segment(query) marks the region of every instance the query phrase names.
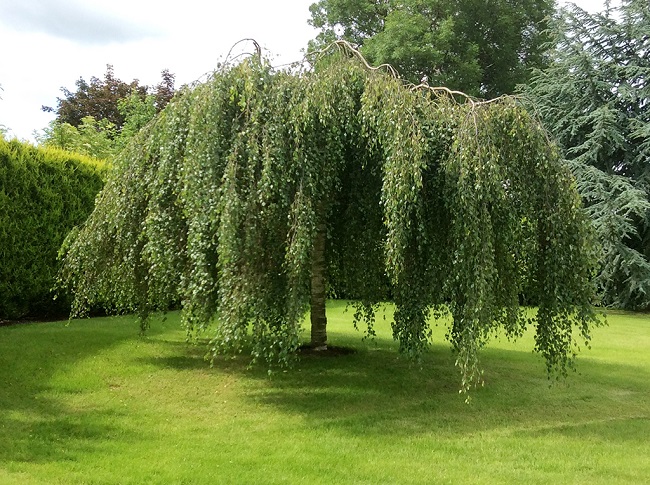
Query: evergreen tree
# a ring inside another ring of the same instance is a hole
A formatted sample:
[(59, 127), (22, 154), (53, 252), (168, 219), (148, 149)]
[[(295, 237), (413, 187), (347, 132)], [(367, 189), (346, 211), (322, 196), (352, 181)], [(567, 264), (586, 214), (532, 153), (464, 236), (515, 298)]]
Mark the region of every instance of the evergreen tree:
[(590, 14), (575, 6), (562, 10), (556, 21), (556, 46), (552, 53), (553, 61), (549, 68), (535, 72), (529, 86), (524, 88), (525, 97), (563, 147), (565, 159), (577, 178), (579, 189), (603, 247), (602, 262), (597, 279), (605, 304), (630, 309), (648, 309), (650, 304), (650, 7), (647, 0), (623, 0), (619, 8), (608, 8), (602, 13)]

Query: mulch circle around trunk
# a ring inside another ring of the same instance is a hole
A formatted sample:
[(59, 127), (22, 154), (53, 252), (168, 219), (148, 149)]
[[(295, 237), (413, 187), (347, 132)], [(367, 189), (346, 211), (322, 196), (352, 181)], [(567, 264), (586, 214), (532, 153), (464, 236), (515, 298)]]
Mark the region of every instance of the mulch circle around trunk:
[(348, 355), (356, 353), (356, 349), (348, 347), (332, 346), (328, 345), (326, 350), (317, 350), (312, 347), (308, 344), (304, 344), (298, 348), (298, 354), (302, 356), (334, 357)]

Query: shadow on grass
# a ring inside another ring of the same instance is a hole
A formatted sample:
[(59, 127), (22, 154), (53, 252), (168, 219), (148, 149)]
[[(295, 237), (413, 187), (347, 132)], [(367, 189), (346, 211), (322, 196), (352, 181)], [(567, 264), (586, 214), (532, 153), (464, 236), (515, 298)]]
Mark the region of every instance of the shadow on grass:
[(51, 384), (53, 377), (83, 363), (87, 359), (126, 340), (138, 338), (138, 329), (130, 316), (73, 321), (69, 326), (62, 322), (24, 324), (0, 329), (0, 462), (40, 462), (74, 460), (79, 454), (91, 452), (114, 435), (128, 436), (129, 431), (118, 425), (120, 411), (115, 408), (85, 403), (82, 399), (78, 405), (70, 405), (69, 395), (88, 392), (84, 383), (70, 383), (64, 386)]
[(41, 463), (52, 461), (76, 461), (80, 455), (95, 452), (100, 444), (108, 442), (112, 436), (120, 436), (123, 441), (128, 432), (120, 427), (106, 423), (115, 422), (117, 417), (114, 412), (93, 410), (80, 411), (61, 406), (54, 400), (42, 400), (42, 405), (28, 410), (33, 415), (30, 419), (6, 417), (0, 419), (2, 430), (2, 444), (0, 444), (0, 462), (18, 462)]
[[(270, 377), (263, 366), (250, 368), (246, 357), (216, 359), (214, 372), (228, 374), (249, 384), (243, 386), (246, 400), (256, 406), (269, 406), (288, 414), (299, 415), (310, 427), (366, 436), (370, 434), (403, 437), (435, 433), (440, 438), (472, 435), (486, 431), (495, 431), (512, 436), (539, 436), (553, 433), (572, 437), (589, 436), (604, 440), (641, 440), (650, 434), (650, 403), (647, 398), (650, 369), (593, 361), (583, 357), (578, 360), (578, 373), (570, 374), (566, 381), (548, 381), (542, 358), (530, 352), (487, 348), (481, 353), (486, 385), (470, 392), (471, 402), (467, 405), (459, 394), (460, 376), (450, 349), (442, 344), (433, 346), (420, 363), (413, 363), (389, 348), (392, 342), (379, 340), (377, 348), (364, 348), (353, 354), (330, 358), (309, 355), (301, 357), (295, 368), (273, 373)], [(182, 355), (152, 359), (148, 363), (182, 370), (205, 368), (204, 348), (187, 348)]]

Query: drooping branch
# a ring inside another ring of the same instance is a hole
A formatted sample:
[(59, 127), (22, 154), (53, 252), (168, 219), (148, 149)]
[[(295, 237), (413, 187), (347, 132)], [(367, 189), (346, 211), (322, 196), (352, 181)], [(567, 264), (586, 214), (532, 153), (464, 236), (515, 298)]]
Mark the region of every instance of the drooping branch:
[[(262, 52), (261, 47), (255, 39), (251, 38), (245, 38), (240, 40), (233, 44), (227, 54), (223, 63), (226, 66), (233, 61), (242, 55), (256, 56), (258, 60), (262, 60)], [(243, 53), (238, 55), (231, 59), (232, 52), (236, 46), (244, 42), (252, 42), (255, 49), (255, 53)]]
[(342, 40), (337, 40), (323, 49), (310, 54), (316, 59), (329, 55), (333, 49), (336, 49), (339, 53), (350, 56), (356, 59), (369, 71), (386, 71), (394, 78), (399, 79), (400, 77), (396, 69), (391, 64), (382, 64), (378, 66), (371, 66), (359, 50), (355, 49), (348, 41)]

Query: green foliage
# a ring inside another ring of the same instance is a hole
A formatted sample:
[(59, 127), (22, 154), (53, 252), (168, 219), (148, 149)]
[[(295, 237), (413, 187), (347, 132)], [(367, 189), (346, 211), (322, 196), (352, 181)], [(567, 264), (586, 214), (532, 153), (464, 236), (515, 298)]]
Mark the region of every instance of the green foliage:
[(554, 63), (547, 69), (535, 73), (530, 84), (525, 90), (528, 100), (563, 147), (566, 162), (577, 178), (579, 189), (602, 245), (601, 265), (597, 280), (605, 304), (625, 308), (650, 308), (650, 165), (648, 161), (650, 142), (650, 111), (648, 106), (650, 69), (648, 27), (650, 23), (650, 8), (647, 2), (625, 0), (619, 8), (592, 15), (576, 7), (563, 11), (557, 21), (556, 48), (553, 54)]
[(176, 77), (167, 70), (162, 70), (160, 83), (152, 88), (140, 85), (138, 80), (126, 83), (115, 77), (112, 66), (108, 65), (104, 80), (92, 77), (89, 83), (81, 77), (76, 83), (76, 92), (63, 88), (64, 98), (58, 98), (58, 108), (42, 107), (45, 112), (56, 112), (57, 116), (41, 133), (34, 133), (39, 145), (73, 151), (88, 156), (107, 160), (113, 158), (130, 140), (136, 133), (162, 110), (175, 94), (174, 82)]
[(138, 131), (154, 118), (156, 114), (156, 98), (153, 94), (142, 97), (135, 90), (128, 97), (118, 100), (118, 109), (124, 120), (121, 129), (118, 133), (117, 127), (107, 119), (97, 120), (91, 116), (84, 117), (78, 127), (54, 119), (41, 133), (36, 133), (38, 144), (47, 147), (54, 147), (76, 152), (88, 156), (107, 160), (113, 158), (119, 151), (125, 147)]
[(91, 159), (60, 150), (37, 148), (16, 140), (8, 141), (0, 139), (0, 232), (0, 318), (17, 318), (27, 315), (45, 315), (51, 312), (67, 312), (65, 301), (53, 302), (51, 292), (59, 266), (57, 262), (57, 254), (61, 244), (70, 229), (84, 220), (92, 210), (95, 196), (101, 188), (103, 171), (102, 165)]
[(547, 40), (546, 30), (548, 17), (552, 14), (554, 3), (548, 0), (529, 0), (514, 2), (503, 0), (487, 2), (480, 0), (411, 0), (371, 2), (363, 0), (320, 0), (310, 6), (312, 26), (322, 29), (316, 40), (311, 42), (310, 49), (317, 49), (338, 39), (344, 39), (361, 48), (364, 55), (375, 65), (386, 63), (393, 65), (409, 81), (416, 84), (426, 75), (429, 84), (447, 86), (472, 94), (490, 97), (512, 93), (516, 85), (527, 81), (531, 68), (545, 66), (543, 45)]
[(150, 121), (154, 118), (157, 113), (156, 104), (156, 96), (149, 94), (143, 98), (134, 91), (128, 97), (118, 100), (118, 109), (120, 113), (124, 118), (124, 122), (116, 141), (116, 145), (118, 149), (123, 148), (136, 133)]
[(122, 151), (90, 219), (66, 240), (61, 284), (74, 290), (73, 315), (83, 314), (90, 304), (106, 303), (121, 311), (137, 310), (146, 322), (147, 314), (181, 300), (187, 329), (194, 334), (216, 323), (210, 352), (241, 351), (250, 344), (254, 359), (288, 364), (299, 342), (300, 326), (308, 305), (316, 228), (325, 223), (327, 234), (326, 252), (330, 269), (360, 301), (356, 316), (367, 321), (371, 335), (375, 307), (386, 295), (386, 276), (390, 279), (396, 306), (393, 333), (404, 353), (418, 358), (430, 340), (429, 315), (449, 311), (454, 318), (448, 337), (457, 353), (464, 391), (480, 381), (478, 351), (498, 328), (505, 328), (510, 337), (518, 336), (529, 319), (519, 310), (518, 298), (526, 281), (541, 307), (530, 321), (537, 326), (537, 349), (546, 359), (549, 371), (565, 372), (572, 363), (573, 327), (587, 340), (591, 325), (598, 321), (590, 306), (593, 289), (588, 281), (594, 258), (588, 224), (572, 179), (540, 125), (509, 97), (482, 104), (469, 99), (460, 104), (445, 90), (407, 88), (398, 79), (341, 54), (336, 55), (313, 72), (294, 73), (278, 72), (253, 58), (215, 73), (210, 80), (180, 95)]
[(116, 151), (116, 144), (114, 140), (116, 130), (114, 125), (106, 119), (97, 121), (91, 115), (83, 118), (78, 128), (68, 123), (64, 123), (54, 120), (40, 134), (36, 134), (37, 141), (41, 146), (61, 149), (100, 159), (110, 159)]
[(43, 111), (50, 112), (56, 112), (56, 121), (61, 124), (68, 124), (78, 128), (83, 124), (83, 120), (89, 116), (100, 122), (107, 122), (116, 129), (114, 135), (121, 131), (128, 113), (119, 105), (124, 100), (137, 95), (143, 102), (147, 96), (153, 96), (153, 101), (157, 111), (161, 111), (173, 96), (175, 91), (174, 86), (175, 76), (165, 69), (161, 74), (162, 80), (158, 85), (152, 88), (142, 85), (135, 79), (129, 84), (116, 77), (112, 66), (107, 64), (107, 69), (103, 79), (92, 76), (89, 83), (82, 78), (76, 81), (76, 90), (72, 92), (66, 88), (61, 88), (64, 98), (57, 98), (57, 108), (42, 106)]

